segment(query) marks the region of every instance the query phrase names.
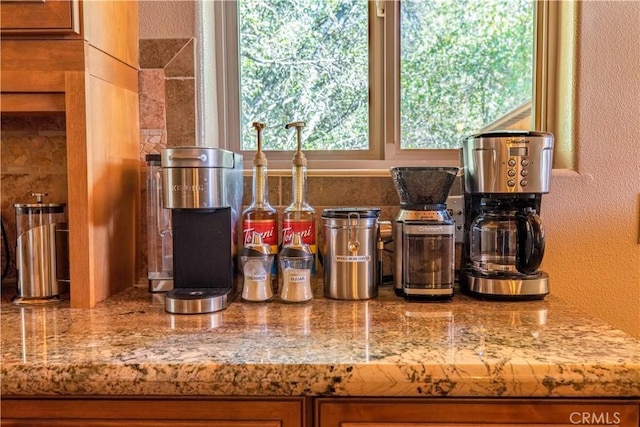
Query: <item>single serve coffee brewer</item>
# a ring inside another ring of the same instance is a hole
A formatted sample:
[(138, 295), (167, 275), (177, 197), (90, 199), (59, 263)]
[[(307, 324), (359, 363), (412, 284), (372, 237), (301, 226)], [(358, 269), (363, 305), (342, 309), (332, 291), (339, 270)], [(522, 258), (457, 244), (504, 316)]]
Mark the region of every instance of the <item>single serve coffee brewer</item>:
[(169, 148), (162, 151), (161, 157), (163, 184), (163, 206), (172, 210), (173, 252), (173, 271), (174, 287), (165, 295), (165, 308), (169, 313), (188, 314), (209, 313), (225, 309), (239, 290), (236, 271), (235, 258), (237, 251), (236, 224), (241, 211), (242, 195), (242, 155), (217, 148), (191, 146)]

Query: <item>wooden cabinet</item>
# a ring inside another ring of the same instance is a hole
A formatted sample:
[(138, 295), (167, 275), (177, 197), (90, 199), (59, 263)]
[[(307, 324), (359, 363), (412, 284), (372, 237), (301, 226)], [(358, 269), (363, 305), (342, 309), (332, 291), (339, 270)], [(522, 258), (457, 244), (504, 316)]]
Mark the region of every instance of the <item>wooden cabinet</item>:
[(20, 426), (24, 425), (54, 427), (59, 426), (106, 427), (115, 426), (132, 427), (195, 426), (214, 425), (218, 427), (293, 427), (304, 426), (305, 400), (301, 398), (120, 398), (54, 398), (24, 399), (3, 397), (2, 406), (2, 426)]
[(640, 399), (539, 399), (469, 398), (464, 399), (412, 398), (365, 398), (257, 397), (183, 397), (42, 397), (38, 398), (3, 396), (1, 410), (1, 426), (76, 426), (80, 427), (141, 426), (191, 426), (214, 425), (220, 427), (290, 427), (304, 426), (329, 427), (460, 427), (481, 425), (485, 427), (569, 427), (578, 425), (632, 427), (640, 426)]
[[(0, 46), (0, 85), (2, 96), (0, 107), (2, 114), (65, 112), (66, 121), (68, 210), (70, 261), (70, 290), (72, 307), (92, 307), (112, 294), (133, 285), (136, 280), (136, 256), (135, 237), (137, 233), (139, 210), (139, 173), (140, 163), (138, 93), (138, 6), (136, 1), (49, 1), (2, 2), (2, 42)], [(46, 16), (55, 22), (40, 21), (40, 16)]]
[(558, 427), (568, 427), (578, 425), (615, 425), (621, 427), (638, 427), (640, 422), (639, 408), (640, 404), (639, 400), (555, 399), (436, 399), (431, 398), (383, 399), (320, 398), (315, 401), (314, 425), (318, 427), (381, 427), (385, 426), (404, 427), (462, 427), (466, 426), (535, 427), (549, 426)]
[(76, 35), (80, 34), (79, 21), (79, 0), (28, 0), (17, 2), (5, 0), (1, 2), (0, 13), (0, 25), (3, 35), (10, 34), (63, 34)]

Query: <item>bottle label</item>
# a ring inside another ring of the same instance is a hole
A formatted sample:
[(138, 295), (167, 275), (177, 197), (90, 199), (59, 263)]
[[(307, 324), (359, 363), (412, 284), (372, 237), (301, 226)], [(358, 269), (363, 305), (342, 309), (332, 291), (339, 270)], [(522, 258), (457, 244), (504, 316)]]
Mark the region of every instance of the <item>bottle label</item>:
[(306, 220), (291, 220), (285, 219), (283, 222), (282, 234), (283, 238), (283, 246), (290, 244), (293, 239), (293, 233), (300, 233), (302, 238), (303, 242), (309, 245), (314, 253), (316, 248), (315, 233), (315, 222)]
[(261, 236), (263, 243), (271, 245), (273, 250), (274, 245), (277, 249), (278, 240), (277, 229), (277, 222), (273, 220), (243, 220), (243, 245), (251, 244), (253, 233), (256, 232)]
[(282, 301), (295, 302), (301, 302), (310, 300), (313, 296), (310, 281), (311, 272), (309, 270), (289, 268), (285, 268), (282, 272), (283, 274), (283, 288), (281, 294)]

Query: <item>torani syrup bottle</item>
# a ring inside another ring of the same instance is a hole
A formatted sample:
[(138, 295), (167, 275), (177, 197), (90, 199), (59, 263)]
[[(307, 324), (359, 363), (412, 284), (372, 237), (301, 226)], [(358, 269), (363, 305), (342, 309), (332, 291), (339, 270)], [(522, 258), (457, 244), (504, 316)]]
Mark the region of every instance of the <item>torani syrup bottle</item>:
[(315, 210), (306, 202), (306, 171), (307, 161), (301, 149), (301, 135), (302, 129), (305, 125), (305, 122), (292, 122), (285, 126), (286, 129), (295, 128), (297, 133), (297, 150), (293, 158), (292, 175), (292, 203), (284, 210), (282, 226), (282, 247), (286, 246), (292, 242), (294, 233), (300, 233), (303, 243), (307, 244), (314, 255), (314, 259), (311, 273), (315, 275), (315, 254), (317, 253), (316, 232), (316, 217)]
[[(262, 131), (265, 127), (265, 123), (253, 122), (253, 126), (257, 132), (257, 150), (253, 160), (253, 168), (252, 201), (250, 205), (242, 214), (243, 246), (247, 246), (251, 244), (254, 232), (259, 234), (263, 243), (271, 246), (272, 253), (276, 254), (278, 251), (278, 215), (276, 209), (271, 206), (268, 200), (267, 161), (266, 157), (262, 151)], [(271, 271), (273, 291), (277, 293), (278, 282), (277, 278), (278, 272), (278, 268), (277, 263), (273, 262), (273, 267)]]

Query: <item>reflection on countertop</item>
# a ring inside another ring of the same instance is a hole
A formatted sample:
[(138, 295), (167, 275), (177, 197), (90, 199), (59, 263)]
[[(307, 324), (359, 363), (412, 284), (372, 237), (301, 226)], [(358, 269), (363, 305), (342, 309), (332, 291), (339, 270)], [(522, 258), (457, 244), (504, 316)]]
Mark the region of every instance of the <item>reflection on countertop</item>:
[(378, 298), (367, 301), (337, 301), (318, 297), (308, 304), (234, 302), (225, 311), (199, 315), (174, 315), (165, 312), (162, 297), (147, 292), (146, 288), (131, 288), (91, 309), (70, 309), (67, 302), (39, 307), (19, 307), (3, 301), (1, 308), (2, 344), (2, 395), (219, 395), (270, 396), (326, 395), (341, 396), (527, 396), (551, 397), (576, 396), (640, 396), (640, 341), (580, 313), (550, 295), (545, 301), (519, 302), (491, 302), (475, 300), (458, 293), (450, 303), (411, 303), (395, 296), (391, 288), (383, 287)]

